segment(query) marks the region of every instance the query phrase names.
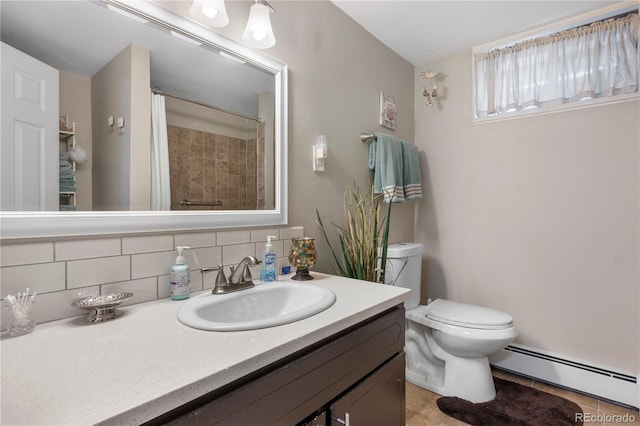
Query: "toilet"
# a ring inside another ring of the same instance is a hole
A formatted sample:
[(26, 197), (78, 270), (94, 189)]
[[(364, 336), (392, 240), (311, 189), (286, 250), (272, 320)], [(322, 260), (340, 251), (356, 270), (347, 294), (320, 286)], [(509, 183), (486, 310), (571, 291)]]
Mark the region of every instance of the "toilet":
[(400, 243), (388, 246), (385, 283), (411, 289), (410, 299), (405, 302), (406, 332), (405, 348), (406, 358), (406, 379), (411, 383), (444, 396), (455, 396), (475, 403), (489, 401), (495, 398), (495, 388), (488, 360), (488, 356), (509, 345), (517, 334), (510, 315), (493, 309), (441, 299), (437, 299), (426, 305), (420, 305), (421, 279), (421, 256), (423, 252), (423, 245), (415, 243)]

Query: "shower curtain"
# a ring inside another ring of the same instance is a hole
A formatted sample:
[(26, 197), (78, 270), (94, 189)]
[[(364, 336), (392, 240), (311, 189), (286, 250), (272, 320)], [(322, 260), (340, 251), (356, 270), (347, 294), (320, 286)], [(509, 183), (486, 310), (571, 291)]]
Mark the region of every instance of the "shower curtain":
[(169, 161), (167, 128), (165, 104), (165, 99), (163, 95), (152, 93), (151, 105), (152, 119), (152, 153), (151, 176), (151, 210), (170, 210), (171, 206), (170, 183), (170, 174)]

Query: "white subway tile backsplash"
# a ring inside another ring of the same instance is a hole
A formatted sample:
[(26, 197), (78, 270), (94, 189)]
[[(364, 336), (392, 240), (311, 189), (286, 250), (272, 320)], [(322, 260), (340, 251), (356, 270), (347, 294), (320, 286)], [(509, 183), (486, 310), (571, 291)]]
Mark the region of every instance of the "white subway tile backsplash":
[(267, 242), (267, 236), (275, 236), (278, 240), (280, 233), (278, 228), (273, 228), (269, 229), (251, 230), (251, 242)]
[(131, 260), (129, 256), (117, 256), (110, 257), (71, 261), (67, 262), (67, 288), (69, 289), (99, 284), (103, 284), (131, 279)]
[[(210, 271), (201, 274), (202, 284), (202, 290), (208, 289), (212, 289), (215, 285), (216, 278), (218, 273), (218, 271)], [(226, 276), (228, 277), (229, 273), (229, 269), (225, 267), (224, 269), (225, 271)]]
[(164, 275), (158, 277), (158, 282), (157, 284), (158, 288), (157, 290), (158, 298), (165, 298), (170, 296), (170, 275)]
[(251, 275), (254, 280), (259, 280), (260, 278), (260, 273), (263, 267), (263, 264), (258, 264), (260, 265), (250, 266), (250, 269)]
[(200, 270), (192, 270), (190, 273), (190, 291), (191, 293), (198, 292), (202, 290), (203, 290), (203, 282), (202, 278), (203, 278), (202, 274)]
[(175, 263), (176, 254), (175, 251), (167, 251), (163, 252), (140, 254), (131, 255), (131, 278), (134, 279), (169, 274), (171, 270), (171, 268)]
[[(286, 244), (284, 243), (289, 243), (289, 241), (283, 241), (279, 240), (281, 241), (272, 241), (272, 247), (276, 255), (276, 257), (281, 257), (287, 255), (288, 257), (288, 254), (291, 244)], [(260, 248), (257, 248), (257, 251), (261, 253), (264, 251), (264, 247)]]
[(121, 240), (118, 238), (111, 238), (107, 239), (86, 240), (72, 241), (63, 241), (55, 243), (55, 257), (57, 261), (82, 259), (89, 258), (112, 256), (116, 256), (121, 254)]
[(175, 249), (174, 240), (174, 235), (155, 235), (153, 236), (148, 236), (126, 237), (122, 238), (122, 254), (129, 254), (164, 251)]
[(247, 243), (251, 242), (251, 231), (222, 231), (217, 233), (217, 245), (223, 246), (233, 244)]
[(224, 265), (234, 265), (238, 263), (246, 256), (250, 255), (255, 256), (256, 254), (255, 244), (251, 243), (252, 244), (242, 244), (223, 246), (222, 249), (222, 260)]
[(280, 231), (280, 239), (285, 240), (290, 239), (296, 237), (304, 237), (304, 227), (300, 226), (291, 226), (293, 227), (281, 228)]
[(3, 266), (9, 266), (40, 263), (52, 262), (54, 259), (53, 243), (48, 242), (46, 243), (23, 244), (7, 245), (0, 247), (0, 264)]
[(192, 248), (216, 246), (216, 232), (203, 232), (201, 233), (195, 233), (175, 234), (175, 246), (188, 246)]
[[(97, 237), (90, 239), (78, 239), (23, 243), (18, 241), (7, 243), (0, 240), (0, 271), (1, 297), (30, 289), (38, 292), (34, 306), (34, 318), (37, 323), (78, 316), (71, 321), (83, 324), (86, 311), (70, 306), (72, 302), (87, 295), (123, 291), (134, 293), (134, 297), (128, 301), (127, 305), (169, 296), (170, 269), (175, 262), (175, 245), (191, 246), (193, 250), (185, 252), (185, 258), (191, 270), (191, 292), (213, 288), (217, 272), (205, 273), (204, 280), (199, 268), (225, 264), (225, 274), (230, 275), (229, 265), (236, 265), (244, 256), (253, 255), (261, 259), (267, 234), (279, 237), (272, 244), (280, 265), (286, 264), (291, 238), (304, 236), (304, 227), (293, 227), (225, 231), (189, 232), (128, 237)], [(261, 264), (251, 268), (254, 279), (259, 279)], [(2, 323), (6, 325), (7, 311), (2, 310)]]
[(122, 306), (149, 301), (157, 299), (157, 281), (157, 277), (151, 277), (142, 279), (119, 282), (107, 284), (101, 286), (101, 294), (128, 292), (134, 295), (120, 306)]
[(200, 269), (204, 267), (214, 267), (222, 264), (222, 247), (209, 247), (207, 248), (200, 248), (189, 251), (185, 255), (185, 259), (191, 270)]
[(45, 263), (33, 265), (6, 267), (1, 268), (0, 272), (1, 292), (1, 297), (3, 298), (10, 294), (14, 295), (18, 292), (24, 292), (27, 287), (32, 291), (43, 293), (59, 291), (65, 290), (65, 266), (64, 262), (56, 262), (52, 263)]

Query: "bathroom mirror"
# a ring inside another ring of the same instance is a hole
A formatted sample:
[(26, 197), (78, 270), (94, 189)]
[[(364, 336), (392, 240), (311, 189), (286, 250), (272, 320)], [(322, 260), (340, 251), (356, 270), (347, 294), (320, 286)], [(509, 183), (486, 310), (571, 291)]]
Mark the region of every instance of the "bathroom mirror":
[[(19, 48), (32, 44), (31, 56), (42, 56), (39, 60), (56, 63), (60, 69), (72, 69), (79, 74), (69, 63), (80, 62), (79, 53), (102, 66), (119, 52), (140, 47), (149, 51), (150, 73), (149, 84), (142, 96), (132, 97), (132, 101), (148, 101), (151, 89), (165, 94), (167, 117), (171, 134), (170, 113), (184, 128), (199, 115), (211, 116), (210, 105), (216, 109), (215, 114), (233, 117), (232, 122), (223, 124), (233, 131), (250, 135), (237, 137), (246, 140), (264, 138), (264, 144), (256, 161), (265, 166), (261, 170), (263, 181), (255, 181), (256, 191), (263, 191), (262, 204), (202, 207), (187, 211), (149, 210), (147, 196), (133, 196), (133, 184), (127, 183), (132, 206), (115, 209), (109, 204), (97, 211), (11, 211), (5, 208), (0, 214), (1, 238), (22, 238), (204, 229), (286, 224), (287, 218), (286, 206), (287, 82), (287, 68), (285, 64), (237, 43), (202, 25), (151, 2), (106, 0), (101, 2), (90, 1), (10, 2), (2, 5), (2, 42), (16, 46), (21, 27), (29, 35)], [(137, 124), (133, 113), (121, 122), (119, 110), (103, 110), (98, 121), (92, 120), (92, 137), (102, 132), (112, 137), (131, 132)], [(92, 45), (89, 37), (74, 36), (80, 47), (75, 47), (50, 35), (80, 23), (104, 39), (117, 39), (121, 45), (99, 48)], [(146, 159), (149, 154), (143, 153), (143, 162), (129, 158), (132, 177), (141, 169), (136, 179), (149, 187), (150, 174)], [(12, 20), (13, 7), (31, 7), (28, 21), (20, 24)], [(54, 16), (67, 16), (67, 21), (50, 28)], [(94, 196), (109, 189), (97, 187), (93, 181)], [(97, 90), (93, 90), (91, 104), (95, 108)], [(230, 145), (233, 137), (225, 134), (222, 138)], [(44, 8), (69, 8), (47, 13)], [(175, 196), (172, 192), (172, 205), (175, 197), (189, 198), (189, 194)], [(174, 65), (161, 72), (156, 71), (167, 64)], [(7, 124), (3, 105), (2, 126)], [(172, 44), (178, 49), (162, 51)], [(93, 154), (101, 153), (94, 145)], [(239, 198), (229, 192), (229, 199)], [(39, 34), (40, 28), (50, 31)], [(60, 84), (60, 91), (69, 89)], [(140, 139), (131, 136), (132, 143)], [(100, 146), (109, 143), (107, 138)]]

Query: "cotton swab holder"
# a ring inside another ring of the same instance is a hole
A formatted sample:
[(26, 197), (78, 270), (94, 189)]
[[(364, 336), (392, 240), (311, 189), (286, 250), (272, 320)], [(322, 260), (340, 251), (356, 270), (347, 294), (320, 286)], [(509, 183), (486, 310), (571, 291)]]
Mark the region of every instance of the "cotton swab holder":
[(9, 295), (5, 298), (5, 306), (8, 310), (10, 314), (10, 317), (7, 330), (11, 336), (18, 336), (30, 333), (35, 327), (35, 323), (32, 317), (31, 305), (33, 302), (36, 295), (36, 291), (29, 295), (29, 289), (28, 287), (25, 293), (17, 293), (17, 296)]

